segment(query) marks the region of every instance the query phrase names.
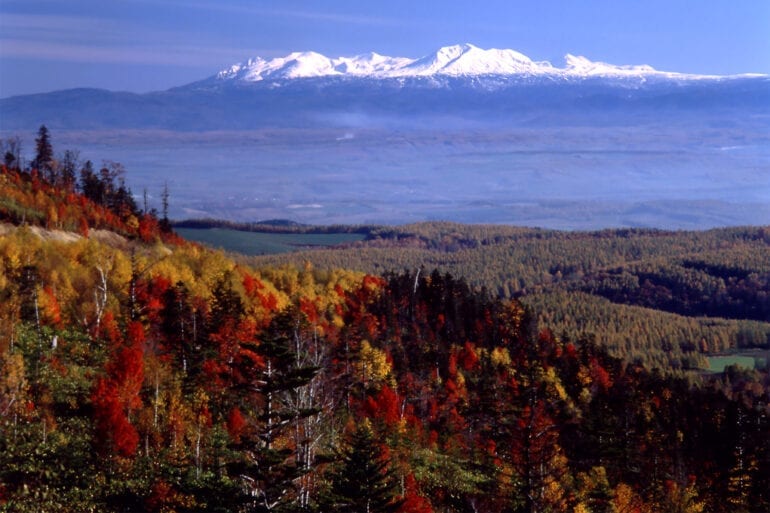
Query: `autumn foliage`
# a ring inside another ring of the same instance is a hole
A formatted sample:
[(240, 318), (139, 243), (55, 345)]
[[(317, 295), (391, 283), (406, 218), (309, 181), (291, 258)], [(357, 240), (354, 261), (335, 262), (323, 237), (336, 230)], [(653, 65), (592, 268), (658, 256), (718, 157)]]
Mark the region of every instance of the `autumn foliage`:
[(109, 340), (113, 347), (113, 355), (106, 365), (106, 375), (98, 378), (91, 397), (93, 405), (97, 444), (107, 453), (113, 452), (124, 457), (130, 457), (135, 454), (139, 439), (137, 431), (129, 420), (131, 414), (141, 406), (142, 402), (139, 395), (144, 377), (143, 345), (145, 340), (142, 324), (132, 321), (127, 327), (126, 340)]
[[(373, 276), (348, 270), (317, 269), (310, 265), (254, 268), (195, 245), (158, 238), (146, 245), (141, 221), (127, 239), (47, 238), (25, 226), (9, 229), (0, 240), (0, 508), (12, 511), (356, 511), (362, 503), (376, 510), (409, 513), (450, 512), (767, 512), (770, 508), (769, 387), (768, 371), (733, 368), (712, 376), (655, 369), (610, 356), (606, 349), (588, 338), (537, 328), (536, 315), (516, 300), (500, 300), (469, 286), (460, 277), (424, 270)], [(3, 169), (0, 180), (16, 210), (5, 219), (19, 221), (20, 205), (34, 209), (55, 205), (57, 224), (75, 231), (79, 223), (57, 207), (64, 200), (33, 175)], [(88, 226), (121, 229), (103, 216), (86, 218)], [(100, 210), (70, 191), (80, 213)]]

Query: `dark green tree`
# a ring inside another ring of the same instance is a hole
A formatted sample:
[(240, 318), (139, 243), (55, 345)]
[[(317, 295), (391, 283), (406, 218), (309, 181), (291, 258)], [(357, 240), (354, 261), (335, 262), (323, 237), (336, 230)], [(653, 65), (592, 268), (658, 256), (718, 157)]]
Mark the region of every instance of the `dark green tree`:
[(185, 378), (195, 377), (199, 371), (202, 360), (202, 355), (200, 350), (202, 343), (200, 336), (202, 331), (199, 327), (199, 314), (193, 306), (189, 292), (184, 282), (180, 281), (174, 286), (169, 288), (163, 295), (162, 323), (161, 328), (167, 342), (169, 351), (174, 357)]
[(79, 161), (79, 152), (75, 150), (66, 150), (60, 160), (60, 168), (59, 185), (67, 191), (74, 191), (76, 183), (76, 171)]
[(22, 167), (21, 154), (21, 140), (17, 135), (0, 142), (0, 147), (2, 148), (3, 162), (9, 170), (18, 170)]
[(376, 441), (370, 425), (365, 422), (360, 424), (350, 436), (338, 466), (331, 474), (331, 489), (324, 501), (327, 510), (345, 513), (392, 513), (399, 509), (402, 501), (398, 499), (397, 485), (392, 471), (389, 467), (389, 462), (384, 456), (381, 448)]
[(80, 191), (85, 197), (92, 201), (101, 204), (103, 199), (104, 193), (101, 181), (94, 171), (93, 165), (91, 161), (87, 160), (83, 165), (80, 171), (80, 181), (79, 185)]
[(48, 179), (53, 182), (56, 180), (50, 180), (55, 177), (51, 176), (54, 170), (53, 163), (53, 148), (51, 144), (49, 131), (45, 125), (41, 125), (38, 131), (38, 136), (36, 139), (36, 155), (34, 160), (32, 163), (32, 168), (36, 169), (44, 175)]
[(160, 221), (160, 227), (162, 231), (167, 233), (171, 232), (171, 224), (168, 216), (169, 206), (169, 200), (170, 194), (169, 187), (167, 182), (165, 182), (161, 195), (162, 205), (162, 217)]
[(318, 371), (317, 367), (303, 365), (301, 356), (298, 352), (298, 339), (302, 331), (303, 315), (293, 307), (275, 317), (258, 341), (243, 341), (240, 346), (244, 355), (256, 355), (251, 358), (245, 357), (241, 359), (241, 367), (237, 373), (243, 381), (235, 386), (241, 390), (241, 404), (248, 414), (252, 422), (251, 428), (240, 437), (240, 442), (233, 447), (241, 452), (242, 457), (230, 467), (231, 475), (241, 477), (246, 483), (244, 497), (248, 511), (263, 512), (299, 511), (295, 482), (306, 472), (296, 460), (296, 452), (289, 442), (299, 420), (306, 418), (316, 413), (314, 408), (298, 408), (297, 394), (313, 380)]

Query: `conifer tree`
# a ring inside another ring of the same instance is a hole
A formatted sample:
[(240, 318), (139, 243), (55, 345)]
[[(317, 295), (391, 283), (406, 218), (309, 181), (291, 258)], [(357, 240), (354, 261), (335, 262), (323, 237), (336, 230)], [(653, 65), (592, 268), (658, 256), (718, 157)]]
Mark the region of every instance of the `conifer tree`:
[(66, 150), (61, 158), (60, 165), (60, 185), (68, 192), (74, 191), (76, 183), (76, 171), (79, 161), (79, 152), (75, 150)]
[(171, 352), (174, 356), (185, 378), (192, 377), (200, 370), (201, 356), (199, 349), (200, 345), (197, 315), (191, 303), (189, 291), (184, 282), (180, 281), (174, 286), (169, 288), (163, 295), (163, 320), (161, 328)]
[(391, 513), (399, 510), (402, 501), (397, 499), (397, 485), (388, 462), (376, 440), (368, 422), (362, 422), (350, 436), (347, 447), (343, 453), (339, 466), (332, 474), (330, 495), (324, 499), (328, 510), (343, 513)]
[(160, 221), (160, 227), (162, 231), (167, 233), (171, 231), (171, 223), (168, 216), (169, 212), (169, 200), (170, 194), (169, 187), (167, 182), (165, 182), (161, 195), (162, 205), (162, 217)]
[(94, 171), (93, 164), (90, 160), (87, 160), (80, 169), (80, 176), (79, 187), (82, 194), (88, 199), (94, 202), (101, 204), (103, 197), (103, 193), (102, 184), (98, 177)]
[[(245, 500), (250, 511), (268, 512), (298, 511), (295, 483), (305, 470), (296, 462), (296, 453), (290, 445), (291, 434), (297, 421), (314, 414), (317, 410), (310, 408), (298, 410), (294, 407), (300, 389), (308, 385), (319, 370), (315, 367), (301, 365), (295, 349), (295, 337), (299, 336), (300, 315), (294, 308), (277, 315), (258, 342), (242, 341), (241, 352), (255, 356), (243, 359), (243, 365), (238, 373), (244, 380), (239, 387), (244, 391), (243, 404), (251, 420), (251, 426), (245, 431), (236, 447), (246, 456), (231, 466), (232, 475), (243, 477), (247, 483)], [(260, 362), (258, 366), (252, 365), (255, 359)]]
[(49, 176), (53, 169), (53, 149), (50, 140), (49, 131), (45, 125), (41, 125), (38, 131), (38, 136), (36, 139), (36, 155), (31, 167), (43, 173), (45, 177), (49, 179), (53, 177)]

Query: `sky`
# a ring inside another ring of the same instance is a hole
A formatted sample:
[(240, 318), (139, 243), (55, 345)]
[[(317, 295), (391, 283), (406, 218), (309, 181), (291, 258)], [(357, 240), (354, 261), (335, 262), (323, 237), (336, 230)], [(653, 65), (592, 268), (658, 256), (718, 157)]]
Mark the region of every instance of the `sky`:
[(770, 73), (770, 0), (474, 0), (302, 0), (0, 0), (0, 97), (82, 87), (94, 87), (120, 91), (143, 92), (162, 90), (199, 80), (251, 57), (276, 58), (294, 51), (316, 51), (331, 57), (354, 55), (373, 51), (385, 55), (418, 58), (450, 44), (471, 43), (483, 48), (511, 48), (539, 61), (544, 59), (562, 68), (565, 54), (570, 53), (613, 64), (648, 64), (659, 70), (705, 74)]

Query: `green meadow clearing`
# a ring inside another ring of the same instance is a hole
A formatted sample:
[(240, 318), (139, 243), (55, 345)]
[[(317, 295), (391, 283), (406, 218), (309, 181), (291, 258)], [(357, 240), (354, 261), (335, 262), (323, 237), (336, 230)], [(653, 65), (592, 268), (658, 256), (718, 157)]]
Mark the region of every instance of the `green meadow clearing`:
[(756, 355), (738, 354), (731, 355), (713, 356), (707, 357), (709, 364), (708, 372), (720, 373), (724, 372), (725, 368), (733, 365), (752, 370), (766, 367), (767, 361), (765, 357), (761, 354), (757, 353)]
[(202, 243), (215, 248), (219, 248), (248, 255), (262, 255), (284, 253), (315, 247), (326, 247), (355, 242), (363, 240), (367, 235), (354, 233), (271, 233), (244, 231), (224, 228), (175, 228), (176, 232), (186, 239)]

